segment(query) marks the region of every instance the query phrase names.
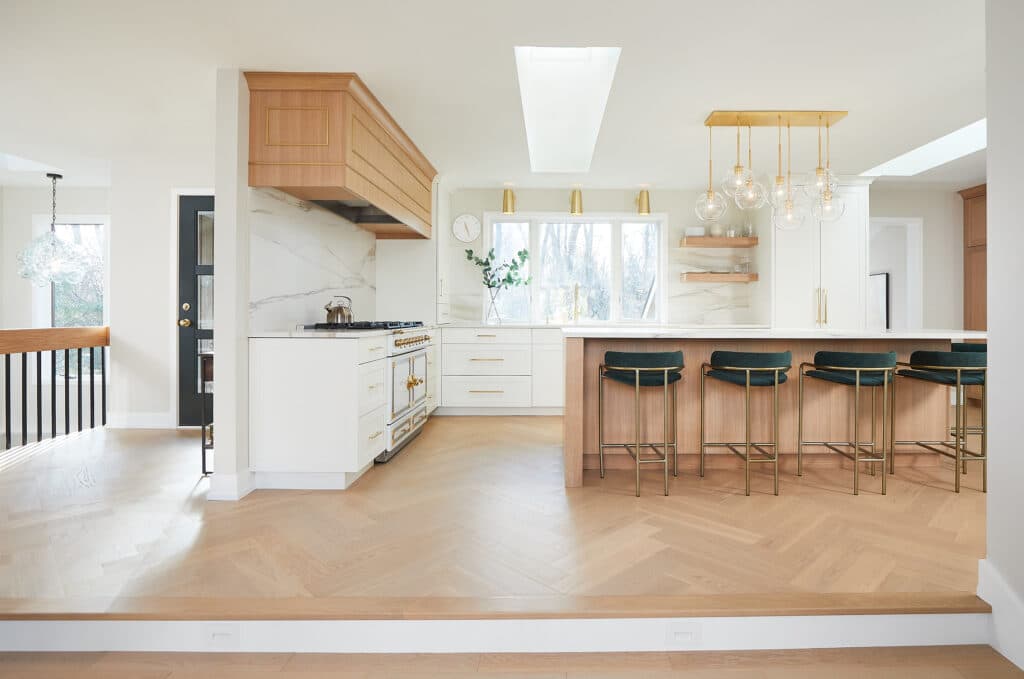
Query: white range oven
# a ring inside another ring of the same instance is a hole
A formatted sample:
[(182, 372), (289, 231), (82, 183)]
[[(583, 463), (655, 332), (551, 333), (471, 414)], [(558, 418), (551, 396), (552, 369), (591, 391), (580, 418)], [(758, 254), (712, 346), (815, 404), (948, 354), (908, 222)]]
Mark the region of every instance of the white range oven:
[(386, 371), (388, 388), (387, 395), (386, 451), (376, 458), (376, 462), (387, 462), (419, 433), (428, 416), (426, 402), (428, 382), (432, 377), (428, 372), (427, 349), (432, 343), (432, 331), (419, 327), (395, 330), (388, 338), (388, 353)]

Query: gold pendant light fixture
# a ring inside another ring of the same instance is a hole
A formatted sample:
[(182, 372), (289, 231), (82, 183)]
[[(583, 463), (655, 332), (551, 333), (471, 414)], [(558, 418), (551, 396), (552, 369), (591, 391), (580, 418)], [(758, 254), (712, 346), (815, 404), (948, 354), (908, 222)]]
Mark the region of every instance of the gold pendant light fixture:
[(782, 167), (782, 117), (780, 113), (777, 118), (777, 172), (772, 190), (769, 196), (769, 200), (773, 208), (783, 206), (787, 196), (786, 178), (783, 174)]
[[(812, 212), (816, 218), (824, 222), (834, 222), (841, 218), (845, 212), (845, 202), (836, 192), (838, 185), (838, 181), (827, 181), (821, 193), (816, 198), (812, 204)], [(826, 120), (826, 154), (825, 177), (830, 180), (834, 179), (830, 165), (830, 121)]]
[(569, 211), (571, 216), (583, 216), (583, 211), (582, 194), (580, 188), (573, 188), (570, 197), (570, 209)]
[(712, 132), (712, 126), (708, 125), (708, 183), (707, 190), (698, 199), (695, 206), (695, 213), (699, 220), (706, 222), (714, 222), (721, 218), (727, 211), (728, 205), (723, 194), (715, 192), (713, 188)]
[(502, 214), (507, 215), (514, 215), (516, 210), (515, 205), (515, 196), (514, 191), (509, 186), (503, 189), (502, 206)]
[(648, 188), (642, 188), (639, 193), (636, 199), (637, 213), (639, 215), (646, 216), (651, 214), (650, 199)]
[(818, 114), (817, 131), (817, 147), (818, 151), (817, 164), (813, 172), (809, 173), (804, 184), (805, 191), (812, 200), (816, 200), (826, 193), (834, 191), (837, 187), (837, 182), (830, 169), (822, 165), (822, 124), (826, 113), (822, 112)]
[(731, 172), (722, 181), (722, 190), (728, 197), (733, 197), (738, 193), (746, 186), (748, 182), (753, 180), (753, 175), (751, 170), (743, 166), (740, 155), (741, 151), (740, 127), (739, 116), (737, 116), (736, 128), (736, 162)]
[(803, 206), (798, 204), (792, 188), (791, 169), (791, 127), (787, 122), (787, 162), (786, 187), (786, 197), (780, 206), (773, 208), (772, 215), (772, 223), (778, 230), (796, 230), (802, 225), (806, 215), (806, 211)]
[(764, 186), (755, 180), (752, 163), (751, 126), (747, 125), (748, 156), (747, 171), (744, 183), (740, 189), (736, 191), (733, 197), (738, 208), (742, 210), (758, 209), (764, 206), (767, 200), (767, 192)]

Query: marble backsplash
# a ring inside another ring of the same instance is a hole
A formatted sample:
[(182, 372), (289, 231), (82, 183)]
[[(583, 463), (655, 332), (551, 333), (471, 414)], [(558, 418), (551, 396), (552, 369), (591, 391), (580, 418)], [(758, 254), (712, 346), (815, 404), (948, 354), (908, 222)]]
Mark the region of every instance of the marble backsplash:
[(335, 295), (351, 296), (355, 319), (373, 319), (376, 305), (375, 274), (375, 236), (330, 211), (272, 189), (249, 189), (250, 231), (250, 332), (289, 329), (300, 323), (318, 322), (325, 319), (324, 305)]

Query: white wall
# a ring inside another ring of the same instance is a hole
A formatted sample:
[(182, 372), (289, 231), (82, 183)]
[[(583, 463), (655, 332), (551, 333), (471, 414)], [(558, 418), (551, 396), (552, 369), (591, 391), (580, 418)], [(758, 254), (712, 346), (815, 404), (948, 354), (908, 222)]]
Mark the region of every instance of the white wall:
[(891, 328), (895, 330), (904, 330), (908, 328), (907, 319), (908, 306), (907, 299), (908, 272), (907, 249), (907, 226), (871, 224), (869, 231), (869, 274), (889, 273), (889, 305)]
[(988, 118), (987, 217), (988, 285), (989, 309), (1004, 311), (988, 315), (989, 345), (989, 489), (987, 505), (987, 557), (979, 571), (979, 593), (993, 604), (997, 650), (1024, 667), (1024, 531), (1020, 528), (1024, 510), (1024, 455), (1020, 455), (1020, 385), (1024, 378), (1024, 368), (1019, 359), (1021, 339), (1024, 334), (1024, 317), (1019, 288), (1011, 279), (1021, 268), (1020, 257), (1024, 249), (1024, 231), (1019, 226), (1019, 197), (1024, 178), (1024, 131), (1019, 120), (1024, 106), (1024, 90), (1019, 86), (1024, 77), (1024, 4), (1016, 0), (988, 0), (987, 5), (987, 114)]
[(323, 306), (335, 295), (350, 296), (356, 320), (373, 320), (375, 315), (376, 299), (375, 255), (377, 242), (374, 234), (323, 208), (272, 189), (247, 189), (250, 245), (250, 333), (291, 329), (297, 324), (324, 322), (326, 313)]
[[(740, 251), (681, 250), (677, 247), (686, 227), (700, 225), (692, 209), (699, 194), (695, 191), (671, 190), (651, 190), (651, 212), (669, 214), (669, 257), (665, 279), (668, 295), (668, 316), (665, 322), (683, 324), (715, 324), (768, 323), (770, 318), (770, 255), (772, 231), (767, 225), (768, 208), (758, 211), (756, 223), (760, 244), (751, 254), (755, 257), (754, 269), (761, 274), (761, 282), (748, 284), (715, 284), (681, 283), (681, 271), (727, 262)], [(465, 259), (464, 250), (468, 248), (481, 249), (481, 240), (468, 244), (452, 239), (449, 247), (452, 266), (452, 317), (457, 320), (481, 321), (481, 293), (479, 269)], [(458, 189), (451, 194), (451, 219), (463, 213), (473, 214), (482, 220), (483, 212), (500, 212), (502, 189)], [(568, 212), (570, 190), (518, 189), (516, 207), (521, 212)], [(584, 212), (636, 212), (634, 201), (639, 189), (619, 190), (591, 190), (583, 189)], [(726, 223), (741, 224), (743, 217), (741, 211), (732, 208), (725, 219)]]
[(870, 189), (870, 218), (913, 217), (923, 219), (923, 303), (922, 324), (926, 328), (959, 329), (963, 327), (963, 215), (962, 198), (952, 189), (906, 188), (889, 187), (875, 182)]

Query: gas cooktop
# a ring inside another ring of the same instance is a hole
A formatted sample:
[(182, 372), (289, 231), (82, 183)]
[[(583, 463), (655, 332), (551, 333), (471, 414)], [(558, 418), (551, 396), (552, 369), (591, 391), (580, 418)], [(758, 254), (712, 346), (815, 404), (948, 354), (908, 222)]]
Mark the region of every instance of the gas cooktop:
[(385, 330), (418, 327), (423, 327), (422, 321), (354, 321), (345, 323), (319, 323), (304, 326), (305, 329), (320, 330)]

